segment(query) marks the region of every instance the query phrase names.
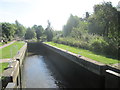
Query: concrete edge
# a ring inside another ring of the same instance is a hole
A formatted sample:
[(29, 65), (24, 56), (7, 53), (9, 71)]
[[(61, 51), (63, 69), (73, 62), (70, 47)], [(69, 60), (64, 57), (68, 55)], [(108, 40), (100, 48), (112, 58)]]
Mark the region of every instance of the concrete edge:
[(120, 73), (115, 72), (111, 70), (106, 70), (106, 73), (108, 73), (116, 76), (120, 78)]
[(94, 73), (98, 74), (99, 75), (105, 75), (105, 71), (107, 67), (106, 64), (101, 63), (93, 60), (91, 59), (85, 58), (87, 57), (80, 56), (80, 57), (76, 54), (70, 52), (56, 47), (48, 44), (43, 43), (44, 46), (52, 50), (57, 53), (58, 53), (63, 56), (69, 59), (75, 63), (76, 63), (85, 68), (93, 72)]

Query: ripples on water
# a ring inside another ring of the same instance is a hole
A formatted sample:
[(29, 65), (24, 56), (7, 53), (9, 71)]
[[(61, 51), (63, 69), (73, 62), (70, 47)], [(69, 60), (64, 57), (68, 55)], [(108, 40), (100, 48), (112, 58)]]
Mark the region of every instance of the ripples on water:
[[(49, 68), (54, 68), (51, 63), (51, 67), (50, 64), (50, 62), (46, 60), (45, 59), (43, 56), (39, 55), (36, 55), (27, 57), (26, 58), (24, 62), (23, 73), (22, 78), (23, 76), (22, 82), (22, 86), (25, 88), (60, 88), (59, 82), (60, 83), (62, 82), (57, 80), (56, 80), (53, 74), (55, 74), (55, 72), (52, 73)], [(49, 63), (49, 65), (48, 66), (47, 63), (48, 65)], [(58, 74), (57, 72), (56, 74)]]

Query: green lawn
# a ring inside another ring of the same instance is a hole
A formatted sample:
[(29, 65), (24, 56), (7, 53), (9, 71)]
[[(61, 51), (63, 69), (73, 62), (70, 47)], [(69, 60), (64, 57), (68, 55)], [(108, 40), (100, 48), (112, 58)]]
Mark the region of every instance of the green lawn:
[(91, 51), (82, 49), (69, 46), (61, 44), (59, 44), (51, 42), (44, 42), (47, 44), (51, 44), (49, 45), (55, 46), (59, 48), (67, 50), (76, 54), (79, 54), (86, 57), (94, 60), (105, 64), (114, 64), (120, 62), (120, 61), (119, 61), (115, 59), (107, 58), (107, 57), (95, 54), (92, 52)]
[(8, 67), (8, 63), (0, 63), (0, 73), (2, 73), (5, 68)]
[[(5, 42), (4, 45), (1, 41), (0, 43), (0, 47), (1, 46), (5, 45)], [(11, 42), (12, 41), (8, 41), (7, 44)]]
[(20, 49), (25, 43), (22, 41), (17, 41), (19, 42), (14, 42), (14, 43), (8, 46), (1, 49), (0, 50), (0, 59), (2, 59), (5, 58), (3, 59), (7, 58), (11, 58), (15, 56), (17, 53), (19, 49), (20, 51)]

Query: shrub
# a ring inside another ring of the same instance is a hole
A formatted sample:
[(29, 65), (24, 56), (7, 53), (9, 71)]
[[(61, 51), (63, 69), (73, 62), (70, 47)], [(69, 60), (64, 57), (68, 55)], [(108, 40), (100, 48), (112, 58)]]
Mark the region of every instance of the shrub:
[(108, 45), (105, 49), (104, 47), (105, 54), (111, 57), (119, 59), (118, 58), (118, 51), (119, 47), (117, 43), (119, 42), (116, 43), (115, 41), (111, 40), (109, 40)]
[(91, 49), (96, 52), (102, 53), (106, 53), (104, 51), (105, 48), (107, 48), (108, 44), (103, 38), (99, 37), (98, 37), (94, 39), (93, 40), (91, 43)]
[[(109, 43), (107, 39), (106, 41), (102, 36), (94, 35), (88, 34), (90, 35), (85, 35), (84, 38), (78, 39), (70, 37), (65, 37), (55, 38), (52, 40), (56, 43), (63, 44), (76, 47), (85, 49), (93, 51), (96, 53), (104, 55), (113, 57), (117, 58), (118, 54), (118, 48), (115, 42), (113, 41), (109, 41)], [(83, 40), (86, 39), (88, 40)]]

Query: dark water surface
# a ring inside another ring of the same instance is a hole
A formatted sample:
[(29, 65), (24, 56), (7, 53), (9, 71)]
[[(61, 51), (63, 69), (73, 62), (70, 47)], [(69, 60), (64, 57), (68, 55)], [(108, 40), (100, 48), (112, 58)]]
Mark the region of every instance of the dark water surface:
[(24, 62), (22, 76), (22, 87), (25, 88), (66, 88), (67, 85), (63, 78), (54, 66), (47, 57), (39, 55), (32, 55), (34, 56), (30, 56), (26, 57)]

